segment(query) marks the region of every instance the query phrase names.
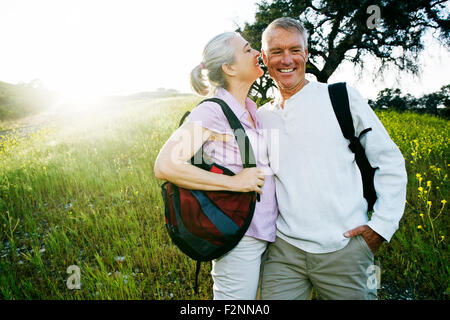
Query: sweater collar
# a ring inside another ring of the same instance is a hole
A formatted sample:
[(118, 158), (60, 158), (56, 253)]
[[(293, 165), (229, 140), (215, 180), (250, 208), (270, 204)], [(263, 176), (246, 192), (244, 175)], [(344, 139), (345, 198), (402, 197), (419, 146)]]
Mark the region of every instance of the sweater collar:
[[(289, 98), (290, 99), (285, 100), (285, 106), (283, 107), (286, 107), (286, 103), (290, 103), (291, 101), (295, 101), (298, 97), (302, 95), (305, 90), (306, 89), (310, 88), (313, 81), (308, 81), (308, 83), (301, 89)], [(279, 90), (275, 90), (275, 98), (273, 101), (273, 105), (272, 103), (273, 108), (282, 110), (281, 106), (282, 98), (281, 94)]]

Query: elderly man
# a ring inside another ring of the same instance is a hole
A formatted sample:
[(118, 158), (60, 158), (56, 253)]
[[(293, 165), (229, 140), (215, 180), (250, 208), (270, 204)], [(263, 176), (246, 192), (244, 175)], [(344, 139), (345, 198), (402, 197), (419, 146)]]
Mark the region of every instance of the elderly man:
[(313, 286), (321, 299), (377, 299), (376, 287), (367, 279), (373, 275), (374, 254), (384, 240), (389, 242), (394, 233), (403, 214), (405, 204), (407, 176), (403, 156), (373, 111), (355, 88), (347, 86), (349, 102), (356, 136), (365, 128), (373, 128), (360, 139), (371, 166), (376, 168), (374, 181), (377, 197), (371, 219), (367, 213), (368, 204), (363, 195), (363, 186), (360, 171), (355, 161), (355, 157), (342, 133), (331, 104), (327, 84), (305, 80), (305, 70), (308, 57), (307, 34), (301, 23), (291, 18), (281, 18), (272, 22), (263, 33), (262, 46), (263, 61), (277, 85), (279, 91), (275, 100), (264, 105), (257, 111), (257, 118), (266, 130), (270, 163), (275, 166), (276, 192), (279, 208), (276, 240), (267, 250), (262, 270), (261, 299), (309, 299)]

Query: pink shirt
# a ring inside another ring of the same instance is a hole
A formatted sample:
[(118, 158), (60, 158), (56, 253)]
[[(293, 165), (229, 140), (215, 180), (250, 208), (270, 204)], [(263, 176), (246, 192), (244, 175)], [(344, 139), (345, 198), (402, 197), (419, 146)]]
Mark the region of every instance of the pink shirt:
[[(265, 173), (265, 180), (259, 202), (256, 205), (253, 218), (246, 235), (259, 239), (271, 242), (275, 242), (276, 230), (276, 222), (278, 210), (275, 193), (275, 183), (273, 173), (269, 165), (267, 145), (259, 122), (256, 118), (257, 105), (247, 97), (246, 102), (246, 107), (252, 118), (256, 128), (247, 120), (247, 112), (227, 90), (219, 88), (215, 97), (224, 100), (240, 121), (249, 139), (253, 149), (258, 167), (262, 168)], [(237, 174), (243, 169), (239, 148), (227, 119), (223, 113), (221, 107), (217, 103), (211, 102), (204, 102), (195, 107), (187, 118), (186, 122), (196, 122), (203, 127), (217, 133), (223, 134), (227, 134), (234, 137), (228, 141), (215, 141), (209, 140), (203, 145), (204, 155), (210, 158), (211, 161), (223, 166)]]

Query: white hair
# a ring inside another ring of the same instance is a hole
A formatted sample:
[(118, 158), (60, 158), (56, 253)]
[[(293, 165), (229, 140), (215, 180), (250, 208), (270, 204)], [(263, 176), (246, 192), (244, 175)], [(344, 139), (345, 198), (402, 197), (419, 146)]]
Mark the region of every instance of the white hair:
[[(203, 96), (220, 87), (227, 88), (227, 81), (224, 73), (222, 69), (222, 64), (230, 64), (234, 63), (235, 55), (235, 48), (230, 45), (231, 39), (238, 35), (236, 32), (226, 32), (216, 36), (208, 42), (204, 49), (202, 62), (191, 71), (190, 80), (192, 89), (198, 94)], [(206, 70), (206, 77), (204, 76), (203, 71)]]
[(308, 35), (307, 31), (301, 22), (295, 19), (288, 17), (283, 17), (277, 19), (270, 23), (264, 31), (262, 35), (262, 46), (266, 51), (267, 47), (267, 33), (271, 30), (277, 28), (281, 28), (288, 31), (293, 29), (297, 31), (302, 35), (304, 42), (305, 50), (308, 45)]

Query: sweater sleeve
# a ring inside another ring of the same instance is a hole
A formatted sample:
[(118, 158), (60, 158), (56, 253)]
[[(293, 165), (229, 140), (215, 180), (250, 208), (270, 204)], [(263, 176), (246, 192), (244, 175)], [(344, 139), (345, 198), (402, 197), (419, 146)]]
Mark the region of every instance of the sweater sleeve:
[(372, 167), (379, 168), (375, 171), (374, 180), (374, 184), (377, 196), (377, 199), (374, 205), (374, 210), (370, 220), (367, 225), (385, 239), (388, 243), (397, 229), (405, 207), (406, 196), (407, 174), (405, 167), (405, 161), (401, 152), (397, 146), (392, 140), (383, 125), (374, 112), (357, 90), (352, 87), (347, 85), (350, 108), (352, 114), (355, 131), (355, 135), (358, 137), (361, 131), (367, 128), (373, 128), (361, 137), (360, 141), (365, 150), (366, 155)]

